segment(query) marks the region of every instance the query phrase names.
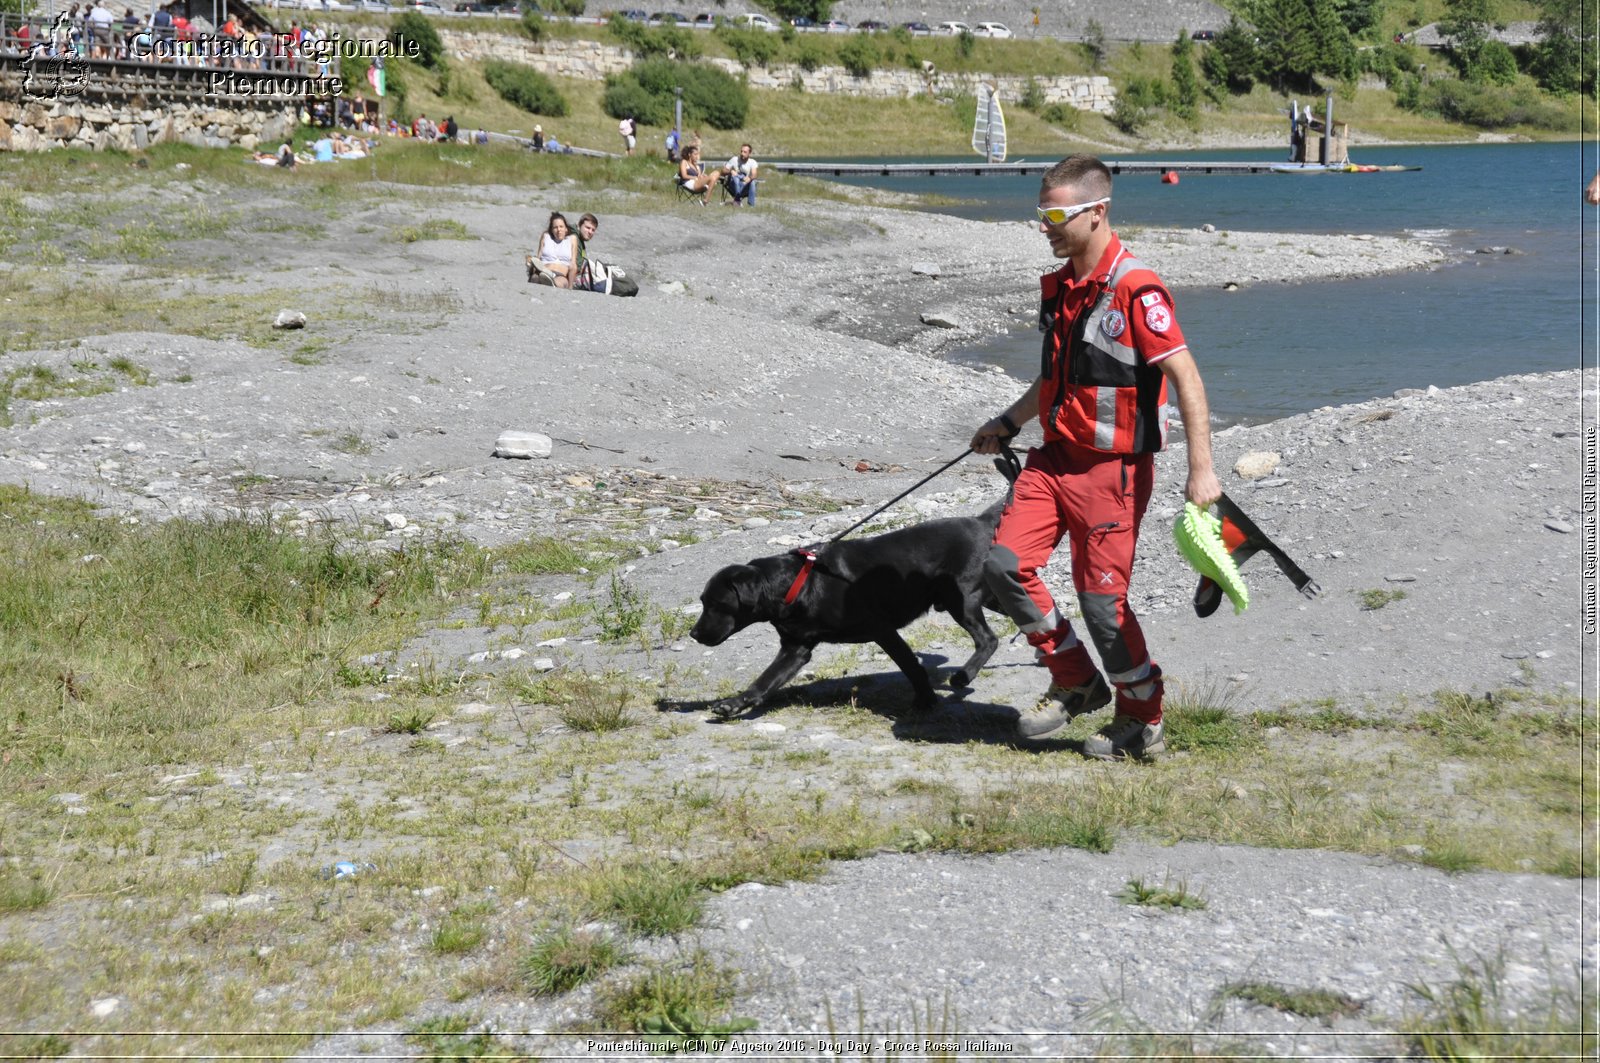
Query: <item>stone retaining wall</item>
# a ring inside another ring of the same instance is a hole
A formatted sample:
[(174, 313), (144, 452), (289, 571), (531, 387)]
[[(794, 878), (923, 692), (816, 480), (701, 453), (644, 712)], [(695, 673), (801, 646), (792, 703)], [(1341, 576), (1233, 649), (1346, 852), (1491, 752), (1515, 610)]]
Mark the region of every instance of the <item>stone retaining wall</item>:
[[(907, 69), (873, 70), (866, 78), (857, 77), (840, 67), (820, 67), (808, 73), (792, 63), (746, 69), (732, 59), (712, 58), (704, 60), (736, 76), (745, 75), (751, 88), (786, 90), (798, 83), (804, 92), (879, 98), (911, 98), (924, 95), (941, 96), (972, 94), (978, 81), (998, 82), (1004, 100), (1017, 100), (1026, 90), (1030, 79), (967, 73), (919, 72)], [(628, 49), (586, 41), (549, 41), (538, 43), (506, 35), (440, 30), (440, 37), (452, 57), (461, 60), (502, 59), (526, 64), (549, 76), (595, 80), (627, 70), (636, 59)], [(1115, 90), (1108, 78), (1100, 76), (1061, 76), (1034, 78), (1046, 102), (1063, 104), (1108, 115), (1115, 101)]]
[(151, 105), (89, 101), (22, 102), (0, 99), (0, 150), (40, 151), (58, 147), (139, 150), (153, 143), (180, 142), (209, 147), (241, 146), (250, 150), (263, 143), (275, 146), (293, 131), (298, 117), (293, 104), (261, 102), (253, 106), (240, 103), (236, 109), (221, 109), (210, 103), (174, 101)]

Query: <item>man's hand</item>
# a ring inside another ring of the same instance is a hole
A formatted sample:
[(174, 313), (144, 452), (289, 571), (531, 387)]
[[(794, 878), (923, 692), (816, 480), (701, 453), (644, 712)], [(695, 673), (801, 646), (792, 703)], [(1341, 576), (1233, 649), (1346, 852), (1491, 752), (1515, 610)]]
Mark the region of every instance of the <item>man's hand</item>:
[(970, 446), (974, 453), (985, 455), (995, 455), (1000, 453), (1000, 444), (1014, 435), (999, 418), (992, 418), (984, 423), (973, 436)]
[(1201, 469), (1191, 469), (1186, 484), (1185, 495), (1187, 500), (1204, 510), (1220, 498), (1222, 490), (1213, 470), (1209, 464)]
[(1585, 193), (1585, 198), (1586, 202), (1592, 205), (1600, 205), (1600, 173), (1598, 171), (1586, 188)]

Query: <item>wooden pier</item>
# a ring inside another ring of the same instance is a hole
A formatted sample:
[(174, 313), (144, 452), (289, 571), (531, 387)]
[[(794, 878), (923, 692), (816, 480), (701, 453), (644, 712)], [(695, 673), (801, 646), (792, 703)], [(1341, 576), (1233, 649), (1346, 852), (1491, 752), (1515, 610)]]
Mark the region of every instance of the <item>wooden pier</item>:
[[(928, 176), (951, 175), (988, 176), (1040, 176), (1059, 160), (991, 164), (978, 162), (917, 164), (891, 163), (875, 164), (867, 163), (793, 162), (762, 160), (761, 167), (783, 173), (812, 176)], [(1108, 158), (1102, 160), (1113, 174), (1148, 174), (1159, 175), (1167, 173), (1242, 174), (1266, 174), (1283, 165), (1282, 161), (1120, 161)]]

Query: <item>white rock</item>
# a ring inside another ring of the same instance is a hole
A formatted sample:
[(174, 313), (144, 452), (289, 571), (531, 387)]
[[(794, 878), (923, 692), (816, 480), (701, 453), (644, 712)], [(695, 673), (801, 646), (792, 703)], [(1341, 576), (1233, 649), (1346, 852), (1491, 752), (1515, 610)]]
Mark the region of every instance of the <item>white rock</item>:
[(106, 997), (92, 1001), (90, 1007), (92, 1014), (99, 1018), (104, 1018), (108, 1017), (118, 1010), (122, 1003), (119, 997)]
[(494, 456), (502, 458), (530, 459), (536, 457), (549, 457), (553, 450), (553, 440), (548, 436), (538, 432), (515, 430), (507, 430), (500, 433), (495, 443)]
[(535, 658), (530, 664), (536, 671), (543, 672), (547, 672), (555, 669), (556, 665), (553, 659), (548, 657)]
[(500, 652), (501, 659), (514, 660), (519, 659), (525, 655), (526, 651), (519, 647), (513, 647)]
[(783, 725), (778, 723), (767, 721), (761, 721), (753, 724), (752, 729), (759, 732), (776, 734), (786, 732), (787, 728)]
[(302, 312), (283, 309), (277, 313), (272, 323), (273, 328), (283, 330), (303, 329), (307, 323), (307, 316)]
[(658, 290), (662, 293), (668, 295), (685, 295), (687, 292), (687, 288), (682, 282), (676, 281), (672, 281), (658, 286)]
[(384, 515), (383, 519), (386, 526), (392, 530), (400, 530), (406, 528), (408, 524), (407, 518), (403, 515), (398, 513), (389, 513)]
[(914, 263), (911, 267), (911, 271), (913, 275), (937, 277), (943, 272), (939, 264), (926, 261)]
[(947, 329), (957, 329), (963, 326), (956, 309), (948, 307), (940, 307), (923, 311), (919, 316), (922, 323), (930, 326)]
[(1248, 481), (1259, 480), (1268, 476), (1276, 470), (1281, 460), (1281, 456), (1278, 452), (1262, 451), (1252, 451), (1240, 456), (1234, 467), (1235, 474)]

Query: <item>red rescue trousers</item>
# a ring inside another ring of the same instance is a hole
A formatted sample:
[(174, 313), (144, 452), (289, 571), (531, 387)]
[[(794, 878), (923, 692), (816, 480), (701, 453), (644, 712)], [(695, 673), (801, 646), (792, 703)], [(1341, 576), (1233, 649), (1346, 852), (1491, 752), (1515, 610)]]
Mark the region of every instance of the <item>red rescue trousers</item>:
[(1092, 679), (1096, 666), (1036, 572), (1045, 565), (1064, 536), (1069, 540), (1073, 581), (1084, 622), (1110, 682), (1116, 687), (1117, 711), (1152, 723), (1160, 720), (1161, 674), (1149, 657), (1144, 635), (1127, 597), (1140, 524), (1153, 490), (1154, 454), (1113, 455), (1058, 440), (1032, 450), (1015, 485), (1013, 500), (1003, 513), (986, 566), (986, 578), (1001, 607), (1022, 629), (1059, 686), (1078, 686)]

